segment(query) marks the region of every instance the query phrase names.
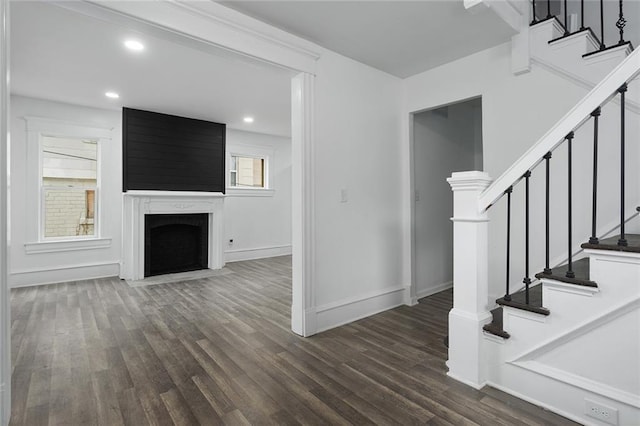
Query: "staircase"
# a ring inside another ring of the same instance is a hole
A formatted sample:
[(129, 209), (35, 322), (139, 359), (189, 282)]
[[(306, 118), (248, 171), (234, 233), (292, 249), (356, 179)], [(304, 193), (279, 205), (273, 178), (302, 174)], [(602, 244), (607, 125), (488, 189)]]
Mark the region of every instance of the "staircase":
[[(640, 425), (640, 206), (640, 177), (637, 166), (640, 159), (640, 80), (640, 53), (623, 39), (624, 20), (620, 9), (620, 40), (607, 47), (593, 30), (584, 27), (570, 34), (563, 20), (551, 15), (533, 19), (531, 30), (531, 55), (534, 61), (592, 90), (493, 184), (485, 173), (473, 172), (454, 173), (449, 180), (454, 192), (454, 305), (450, 315), (449, 376), (478, 388), (488, 384), (584, 424)], [(488, 282), (489, 214), (504, 207), (506, 231), (504, 276), (504, 296), (487, 302), (492, 284)], [(514, 226), (514, 212), (521, 214), (520, 226)], [(523, 262), (514, 265), (514, 255)], [(514, 244), (514, 235), (521, 236)]]

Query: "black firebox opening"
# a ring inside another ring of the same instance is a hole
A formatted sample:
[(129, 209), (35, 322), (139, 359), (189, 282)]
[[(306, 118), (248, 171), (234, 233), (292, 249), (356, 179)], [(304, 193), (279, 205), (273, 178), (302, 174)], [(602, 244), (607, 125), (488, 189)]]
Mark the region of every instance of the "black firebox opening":
[(170, 273), (183, 272), (208, 268), (208, 214), (159, 214), (145, 215), (145, 277)]

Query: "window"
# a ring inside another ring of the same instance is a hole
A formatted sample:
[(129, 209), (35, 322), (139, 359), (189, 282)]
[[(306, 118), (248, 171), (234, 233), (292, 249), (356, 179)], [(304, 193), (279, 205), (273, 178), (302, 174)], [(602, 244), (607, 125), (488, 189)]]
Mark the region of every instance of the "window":
[(265, 158), (260, 158), (244, 157), (232, 155), (231, 157), (230, 174), (230, 187), (261, 188), (265, 188), (265, 183), (264, 168)]
[(96, 237), (96, 226), (95, 222), (98, 155), (98, 141), (94, 139), (68, 138), (42, 135), (40, 141), (41, 175), (41, 198), (42, 238), (47, 239), (63, 239), (74, 237)]
[(226, 194), (229, 196), (272, 196), (274, 192), (271, 162), (274, 158), (274, 152), (272, 148), (267, 146), (257, 146), (234, 144), (227, 144), (226, 160), (227, 176)]

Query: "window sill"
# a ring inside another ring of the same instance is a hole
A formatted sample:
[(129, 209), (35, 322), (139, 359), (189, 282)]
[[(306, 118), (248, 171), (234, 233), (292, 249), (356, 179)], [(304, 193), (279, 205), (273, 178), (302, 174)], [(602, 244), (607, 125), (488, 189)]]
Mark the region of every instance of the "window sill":
[(239, 197), (243, 196), (254, 197), (272, 197), (276, 191), (272, 189), (256, 188), (226, 188), (226, 197)]
[(72, 251), (96, 249), (102, 249), (111, 247), (112, 239), (110, 238), (89, 238), (85, 239), (64, 240), (50, 241), (43, 241), (39, 242), (25, 243), (25, 250), (26, 254), (35, 254), (57, 252)]

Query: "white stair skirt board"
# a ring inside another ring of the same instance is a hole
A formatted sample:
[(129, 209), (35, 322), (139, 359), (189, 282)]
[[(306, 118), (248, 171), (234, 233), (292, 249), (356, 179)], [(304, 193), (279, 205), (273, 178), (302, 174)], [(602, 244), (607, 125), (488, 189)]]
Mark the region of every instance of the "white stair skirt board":
[(405, 304), (405, 286), (372, 292), (363, 296), (345, 299), (335, 302), (316, 307), (315, 311), (316, 315), (317, 332), (325, 331), (393, 308)]
[(292, 253), (292, 248), (291, 243), (287, 245), (266, 247), (245, 249), (227, 250), (224, 253), (225, 262), (233, 262), (259, 259), (282, 256), (291, 255)]
[(116, 276), (120, 273), (120, 260), (113, 260), (104, 262), (88, 264), (82, 264), (59, 266), (46, 269), (20, 270), (11, 272), (9, 280), (11, 288), (25, 287), (39, 285), (82, 280), (93, 279)]

